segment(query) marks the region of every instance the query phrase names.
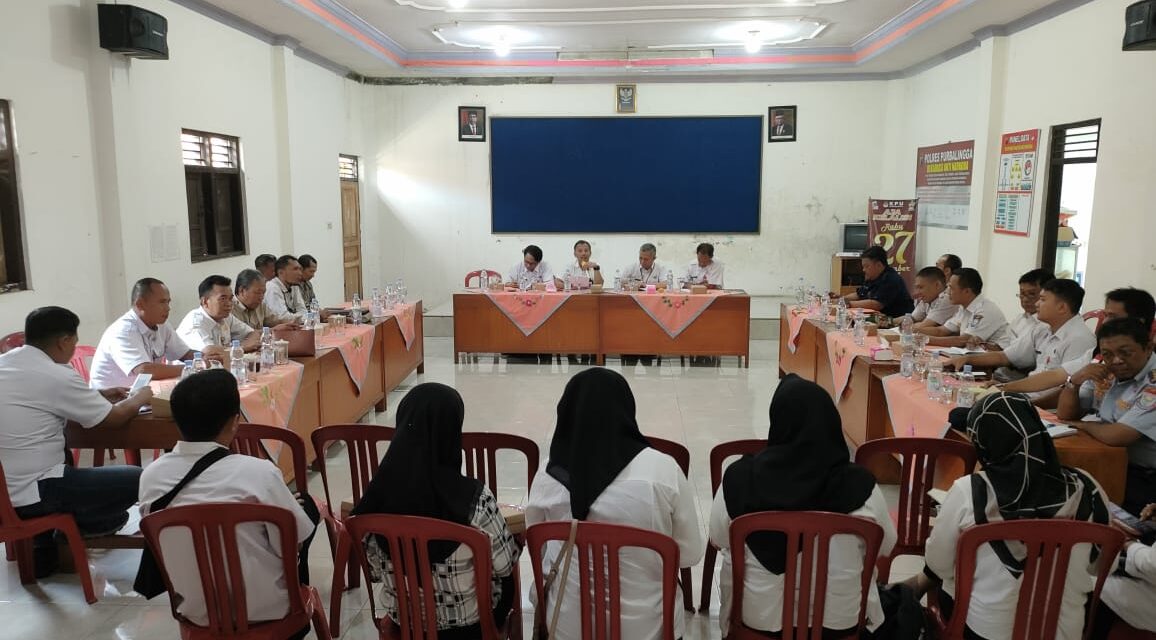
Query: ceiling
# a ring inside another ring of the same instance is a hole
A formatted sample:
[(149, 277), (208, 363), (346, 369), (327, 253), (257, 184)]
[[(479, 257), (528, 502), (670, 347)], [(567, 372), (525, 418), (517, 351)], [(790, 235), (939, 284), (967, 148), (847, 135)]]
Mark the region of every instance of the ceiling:
[(340, 0), (174, 0), (186, 6), (206, 8), (296, 42), (304, 49), (358, 74), (371, 77), (438, 76), (547, 76), (585, 78), (648, 76), (751, 76), (896, 73), (975, 40), (977, 32), (1033, 21), (1091, 0)]

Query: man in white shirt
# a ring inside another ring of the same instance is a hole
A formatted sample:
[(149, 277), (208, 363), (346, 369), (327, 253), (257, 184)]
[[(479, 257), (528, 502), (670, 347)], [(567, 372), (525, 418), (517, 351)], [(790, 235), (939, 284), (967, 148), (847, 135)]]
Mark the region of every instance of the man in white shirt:
[[(25, 345), (0, 356), (0, 458), (10, 499), (22, 519), (62, 512), (72, 514), (83, 534), (102, 535), (117, 532), (128, 520), (127, 510), (135, 503), (140, 467), (122, 465), (88, 468), (66, 466), (65, 426), (70, 420), (87, 429), (123, 425), (136, 416), (141, 407), (153, 397), (148, 386), (126, 398), (127, 388), (91, 389), (70, 365), (77, 342), (78, 316), (62, 307), (41, 307), (28, 314), (25, 325)], [(34, 547), (37, 578), (51, 574), (56, 566), (56, 550), (50, 534), (36, 538)]]
[(946, 278), (942, 270), (937, 267), (925, 267), (916, 274), (915, 282), (916, 304), (911, 316), (915, 323), (914, 328), (942, 326), (958, 312), (959, 307), (951, 303), (946, 287)]
[(261, 254), (254, 261), (255, 268), (263, 277), (267, 281), (272, 280), (276, 275), (275, 265), (277, 258), (271, 254)]
[(245, 269), (238, 274), (235, 285), (232, 315), (239, 320), (257, 331), (267, 327), (274, 329), (288, 329), (295, 328), (297, 324), (295, 317), (291, 315), (280, 316), (273, 313), (264, 302), (267, 289), (266, 282), (262, 275), (257, 271), (252, 269)]
[(1034, 269), (1021, 276), (1018, 283), (1019, 289), (1018, 297), (1022, 311), (1009, 320), (1008, 331), (1009, 344), (1021, 335), (1029, 334), (1036, 330), (1040, 322), (1037, 316), (1036, 308), (1044, 284), (1049, 281), (1055, 279), (1055, 275), (1043, 269)]
[(590, 242), (583, 240), (578, 240), (574, 246), (574, 253), (575, 261), (567, 266), (562, 278), (558, 279), (556, 285), (559, 289), (563, 288), (568, 280), (573, 289), (586, 289), (595, 284), (600, 285), (604, 283), (599, 264), (591, 259), (592, 249)]
[(1001, 309), (982, 295), (983, 280), (977, 270), (970, 268), (960, 268), (954, 272), (949, 281), (948, 292), (950, 302), (960, 307), (956, 314), (942, 326), (921, 328), (917, 331), (931, 336), (929, 344), (933, 346), (965, 346), (970, 342), (984, 343), (989, 342), (999, 343), (1005, 337), (1007, 330), (1007, 323)]
[(523, 260), (512, 267), (509, 272), (507, 283), (522, 289), (530, 289), (534, 284), (554, 282), (555, 277), (549, 265), (543, 261), (543, 252), (537, 245), (529, 245), (523, 249)]
[(936, 266), (944, 273), (945, 279), (949, 282), (952, 275), (961, 268), (963, 267), (962, 261), (957, 255), (951, 254), (944, 254), (937, 259)]
[(624, 268), (621, 278), (624, 283), (635, 283), (641, 287), (648, 285), (655, 285), (666, 282), (668, 278), (668, 270), (656, 262), (657, 249), (653, 243), (644, 243), (640, 248), (638, 261)]
[(206, 347), (215, 345), (226, 349), (231, 347), (232, 340), (239, 340), (245, 351), (253, 351), (258, 347), (261, 334), (232, 315), (233, 299), (230, 279), (219, 275), (211, 275), (201, 282), (198, 288), (200, 307), (192, 310), (188, 313), (177, 328), (177, 334), (191, 349), (203, 351)]
[[(240, 403), (236, 381), (225, 370), (210, 370), (193, 375), (178, 383), (171, 396), (172, 413), (181, 435), (172, 452), (163, 455), (148, 466), (140, 478), (141, 513), (147, 515), (148, 507), (175, 487), (200, 458), (220, 448), (227, 448), (234, 438), (239, 421)], [(264, 504), (283, 508), (295, 515), (297, 543), (306, 542), (316, 527), (284, 483), (280, 470), (266, 459), (235, 454), (225, 456), (209, 466), (178, 493), (167, 508), (206, 503)], [(246, 591), (247, 614), (250, 622), (280, 619), (288, 612), (288, 599), (278, 529), (271, 524), (248, 523), (237, 526), (236, 535)], [(177, 529), (162, 535), (160, 542), (165, 565), (175, 593), (181, 596), (176, 610), (195, 624), (207, 625), (208, 618), (199, 571), (188, 534)]]
[(302, 300), (299, 285), (302, 281), (302, 269), (295, 256), (283, 255), (275, 262), (275, 269), (276, 277), (268, 282), (265, 298), (265, 303), (273, 313), (279, 316), (291, 315), (300, 322), (307, 310), (306, 303)]
[(724, 266), (722, 262), (714, 260), (714, 245), (709, 243), (700, 243), (696, 249), (696, 262), (689, 265), (686, 277), (687, 285), (706, 285), (708, 289), (724, 289)]
[[(1061, 368), (1063, 363), (1078, 357), (1096, 345), (1095, 337), (1083, 322), (1080, 312), (1084, 296), (1084, 289), (1072, 279), (1053, 279), (1044, 284), (1038, 303), (1039, 322), (1034, 330), (1018, 337), (1004, 350), (956, 357), (950, 361), (957, 371), (967, 364), (980, 367), (1013, 366), (1017, 369), (1043, 371)], [(1033, 402), (1046, 408), (1055, 408), (1056, 394), (1033, 396)]]
[[(132, 308), (109, 326), (102, 336), (92, 362), (90, 384), (94, 388), (130, 387), (138, 374), (149, 373), (156, 380), (179, 377), (184, 367), (180, 364), (169, 364), (170, 361), (192, 358), (193, 353), (167, 323), (171, 307), (171, 295), (163, 282), (153, 278), (143, 278), (135, 283), (132, 290)], [(220, 360), (225, 352), (220, 347), (212, 346), (203, 350), (204, 358)]]
[[(1156, 633), (1156, 609), (1152, 605), (1156, 600), (1156, 548), (1135, 539), (1129, 539), (1119, 557), (1117, 571), (1108, 577), (1103, 587), (1101, 598), (1101, 609), (1097, 612), (1090, 638), (1108, 638), (1114, 619), (1121, 619), (1135, 629)], [(1150, 503), (1139, 514), (1140, 520), (1153, 520), (1156, 515), (1156, 504)], [(1128, 531), (1130, 536), (1139, 537), (1139, 531)]]

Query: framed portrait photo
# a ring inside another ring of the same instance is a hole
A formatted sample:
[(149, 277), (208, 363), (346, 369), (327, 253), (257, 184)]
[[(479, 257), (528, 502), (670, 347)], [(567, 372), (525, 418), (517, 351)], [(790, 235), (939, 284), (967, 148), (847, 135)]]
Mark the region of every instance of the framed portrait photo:
[(637, 90), (635, 84), (617, 84), (615, 89), (616, 113), (636, 113), (637, 101)]
[(487, 142), (487, 131), (486, 108), (474, 106), (459, 106), (458, 111), (458, 124), (459, 133), (458, 140), (465, 142)]
[(768, 142), (794, 142), (797, 138), (797, 106), (773, 106), (768, 108)]

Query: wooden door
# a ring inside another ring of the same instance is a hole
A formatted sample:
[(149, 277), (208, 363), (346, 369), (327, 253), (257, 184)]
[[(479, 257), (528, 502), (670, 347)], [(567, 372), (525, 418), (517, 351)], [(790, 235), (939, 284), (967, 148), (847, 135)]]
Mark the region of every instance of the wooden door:
[(360, 227), (359, 185), (358, 181), (343, 179), (339, 182), (341, 186), (341, 203), (345, 300), (350, 300), (355, 292), (364, 295), (362, 289), (362, 265)]

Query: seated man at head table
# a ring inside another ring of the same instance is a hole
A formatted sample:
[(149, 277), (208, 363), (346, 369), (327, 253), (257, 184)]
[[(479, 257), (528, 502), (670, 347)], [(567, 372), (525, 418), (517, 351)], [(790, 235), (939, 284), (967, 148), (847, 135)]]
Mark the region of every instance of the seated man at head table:
[[(170, 404), (180, 437), (172, 451), (159, 457), (148, 466), (140, 477), (139, 497), (142, 515), (149, 514), (151, 505), (174, 489), (200, 460), (212, 456), (210, 463), (172, 498), (168, 508), (210, 503), (260, 504), (279, 507), (291, 513), (296, 524), (297, 541), (302, 557), (307, 556), (307, 548), (315, 529), (315, 522), (307, 510), (306, 501), (290, 492), (278, 467), (267, 459), (230, 453), (229, 446), (235, 436), (240, 418), (240, 401), (237, 381), (225, 370), (211, 370), (197, 373), (181, 381), (172, 391)], [(270, 524), (251, 522), (237, 525), (236, 535), (244, 576), (248, 620), (253, 622), (281, 619), (288, 613), (288, 601), (278, 528)], [(196, 625), (208, 625), (208, 617), (196, 555), (188, 536), (173, 533), (161, 536), (161, 550), (171, 582), (176, 611)], [(307, 629), (291, 638), (304, 638)]]
[(638, 261), (626, 266), (621, 273), (621, 279), (623, 283), (635, 283), (642, 288), (648, 285), (656, 285), (668, 282), (668, 269), (656, 262), (657, 250), (655, 245), (651, 243), (645, 243), (640, 246)]
[(918, 328), (917, 332), (930, 336), (929, 345), (948, 347), (956, 346), (961, 347), (971, 344), (998, 343), (1004, 342), (1007, 334), (1007, 323), (1003, 314), (999, 307), (982, 295), (983, 281), (979, 273), (974, 269), (965, 267), (955, 271), (948, 282), (948, 292), (950, 303), (959, 306), (958, 313), (941, 326)]
[[(1156, 493), (1156, 360), (1150, 335), (1150, 326), (1130, 317), (1105, 322), (1096, 334), (1102, 362), (1093, 362), (1068, 378), (1062, 388), (1056, 413), (1061, 420), (1073, 421), (1073, 426), (1105, 444), (1112, 446), (1127, 447), (1129, 461), (1123, 508), (1132, 513), (1138, 513)], [(1094, 414), (1095, 421), (1081, 421), (1090, 414)]]
[[(275, 314), (280, 317), (292, 316), (297, 322), (301, 321), (308, 310), (306, 302), (301, 298), (300, 285), (303, 278), (301, 265), (295, 257), (290, 255), (284, 255), (277, 259), (275, 265), (276, 277), (267, 283), (264, 301), (268, 308)], [(321, 309), (321, 319), (325, 320), (329, 314), (326, 310)]]
[[(135, 283), (132, 290), (132, 308), (111, 324), (105, 331), (97, 347), (91, 366), (91, 383), (92, 388), (130, 387), (138, 374), (151, 374), (154, 380), (180, 377), (183, 369), (182, 363), (170, 364), (170, 362), (191, 359), (194, 353), (167, 323), (171, 306), (171, 294), (162, 281), (152, 278), (143, 278)], [(225, 352), (220, 346), (209, 346), (201, 351), (207, 360), (222, 360)]]
[(1021, 311), (1008, 321), (1008, 340), (1013, 341), (1021, 335), (1036, 331), (1041, 320), (1037, 317), (1037, 306), (1044, 284), (1056, 278), (1051, 271), (1037, 268), (1024, 273), (1018, 281), (1019, 292), (1017, 296), (1021, 306)]
[(301, 299), (307, 305), (317, 298), (312, 283), (318, 268), (316, 258), (309, 254), (303, 254), (297, 258), (302, 270), (302, 277), (299, 285), (301, 294)]
[(587, 240), (578, 240), (575, 244), (573, 249), (575, 261), (568, 265), (561, 278), (556, 277), (556, 286), (562, 290), (568, 280), (572, 289), (588, 289), (592, 285), (602, 285), (604, 281), (600, 265), (592, 259), (592, 246)]
[[(86, 468), (66, 464), (65, 426), (70, 420), (85, 428), (115, 427), (128, 423), (153, 396), (147, 385), (128, 398), (126, 388), (92, 389), (70, 365), (77, 343), (78, 316), (62, 307), (44, 307), (33, 310), (25, 319), (25, 345), (0, 356), (0, 456), (9, 495), (18, 516), (25, 518), (70, 512), (83, 535), (105, 535), (117, 532), (128, 521), (128, 508), (135, 504), (141, 467), (122, 465)], [(56, 570), (57, 552), (51, 531), (34, 539), (35, 574), (40, 579)]]
[(888, 257), (885, 250), (880, 246), (872, 246), (863, 251), (860, 257), (865, 281), (856, 291), (843, 297), (848, 307), (865, 309), (879, 312), (889, 317), (899, 317), (912, 312), (914, 308), (914, 303), (902, 278), (897, 271), (888, 264)]
[(207, 347), (216, 345), (226, 349), (230, 348), (233, 340), (241, 340), (241, 345), (246, 352), (253, 351), (259, 347), (261, 334), (253, 328), (232, 315), (233, 299), (230, 279), (219, 275), (211, 275), (201, 282), (198, 288), (200, 306), (190, 311), (177, 327), (177, 335), (193, 350), (202, 351)]
[(555, 277), (549, 265), (543, 261), (543, 252), (537, 245), (528, 245), (522, 250), (523, 260), (511, 268), (508, 277), (507, 284), (523, 289), (527, 289), (537, 283), (552, 283)]
[(944, 254), (937, 259), (936, 263), (936, 267), (942, 271), (947, 281), (950, 281), (951, 276), (958, 270), (964, 266), (960, 257), (954, 254)]
[[(1004, 350), (953, 357), (949, 363), (958, 371), (968, 364), (979, 367), (994, 367), (1013, 366), (1022, 370), (1044, 371), (1061, 368), (1064, 363), (1080, 356), (1096, 346), (1096, 338), (1085, 325), (1080, 313), (1085, 290), (1072, 279), (1052, 279), (1044, 285), (1038, 301), (1038, 321), (1035, 329), (1018, 337)], [(1054, 408), (1057, 394), (1037, 393), (1028, 395), (1034, 403), (1045, 408)]]
[(264, 278), (267, 281), (271, 280), (276, 277), (276, 273), (275, 266), (277, 258), (270, 254), (260, 254), (254, 261), (255, 268)]
[[(1109, 292), (1106, 296), (1103, 312), (1105, 321), (1121, 318), (1133, 318), (1150, 327), (1156, 314), (1156, 300), (1145, 290), (1133, 288), (1120, 288)], [(997, 386), (1006, 392), (1031, 393), (1057, 388), (1066, 382), (1067, 376), (1075, 374), (1093, 362), (1097, 355), (1098, 347), (1093, 347), (1077, 357), (1064, 362), (1061, 368), (1035, 372), (1026, 378)]]
[(280, 315), (274, 314), (264, 302), (267, 289), (265, 280), (260, 273), (252, 269), (245, 269), (238, 274), (234, 291), (235, 295), (232, 308), (232, 315), (257, 331), (266, 327), (274, 329), (291, 329), (299, 326), (294, 316), (290, 314)]
[(686, 276), (686, 283), (688, 287), (692, 285), (706, 285), (708, 289), (724, 289), (724, 264), (720, 261), (714, 259), (714, 246), (710, 243), (700, 243), (696, 249), (696, 261), (689, 265)]
[(938, 267), (930, 266), (924, 268), (917, 273), (915, 279), (915, 307), (911, 314), (914, 323), (914, 328), (941, 326), (954, 316), (959, 307), (951, 303), (946, 288), (946, 279), (943, 272)]

